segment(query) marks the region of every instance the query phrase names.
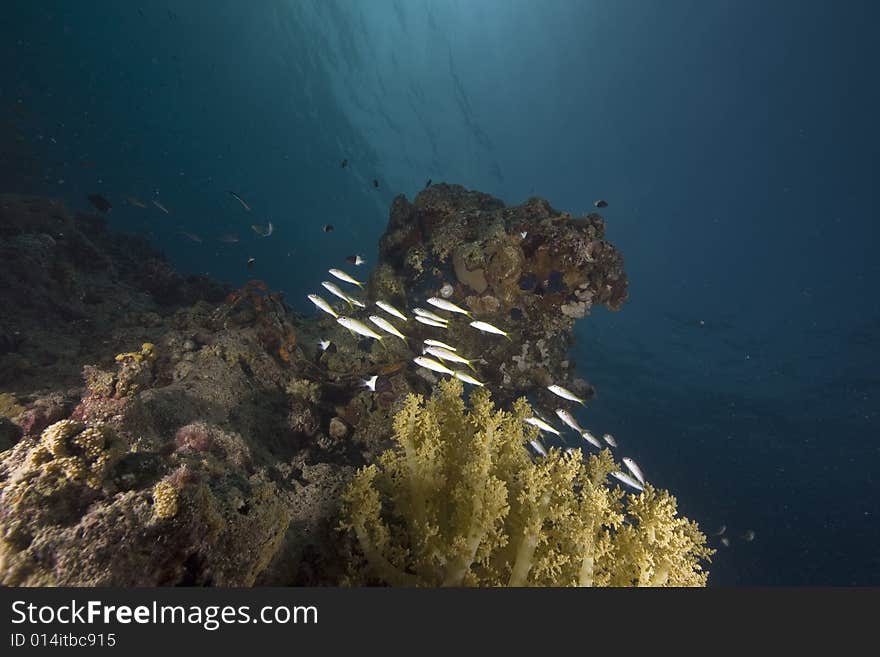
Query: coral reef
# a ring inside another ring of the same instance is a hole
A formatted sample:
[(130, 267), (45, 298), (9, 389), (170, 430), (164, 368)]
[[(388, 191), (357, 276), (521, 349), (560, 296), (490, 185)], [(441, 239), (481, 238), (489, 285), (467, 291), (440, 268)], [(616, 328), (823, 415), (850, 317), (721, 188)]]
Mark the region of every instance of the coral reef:
[(86, 214), (70, 214), (60, 201), (0, 193), (0, 299), (4, 304), (0, 319), (0, 387), (14, 386), (20, 395), (78, 385), (83, 363), (100, 361), (132, 344), (153, 341), (167, 329), (162, 320), (171, 313), (200, 299), (219, 301), (225, 292), (221, 286), (203, 277), (178, 275), (144, 239), (107, 230), (102, 217)]
[[(306, 318), (291, 312), (282, 296), (257, 279), (234, 291), (201, 277), (182, 277), (142, 240), (113, 233), (96, 215), (70, 215), (59, 202), (0, 194), (0, 302), (7, 311), (0, 315), (0, 584), (107, 586), (198, 585), (337, 585), (341, 583), (472, 584), (701, 584), (706, 574), (695, 565), (708, 556), (696, 527), (676, 514), (674, 498), (649, 486), (640, 497), (627, 496), (604, 481), (614, 462), (607, 451), (587, 462), (557, 453), (533, 463), (522, 445), (535, 434), (520, 422), (528, 407), (514, 398), (527, 391), (541, 401), (546, 383), (561, 383), (587, 399), (593, 391), (567, 356), (574, 322), (598, 302), (616, 310), (627, 296), (621, 257), (604, 239), (604, 224), (597, 214), (575, 220), (537, 198), (511, 209), (493, 197), (439, 183), (420, 193), (413, 203), (397, 197), (363, 301), (385, 300), (405, 310), (435, 295), (469, 308), (474, 316), (509, 331), (512, 340), (486, 338), (456, 315), (441, 338), (459, 345), (492, 390), (497, 412), (484, 391), (474, 391), (467, 411), (458, 381), (443, 382), (437, 395), (423, 403), (413, 393), (428, 395), (442, 377), (411, 365), (418, 338), (441, 337), (412, 321), (405, 327), (409, 341), (359, 339), (322, 312)], [(347, 502), (347, 534), (339, 531), (343, 494)], [(415, 456), (401, 461), (401, 446)]]
[(556, 450), (534, 463), (523, 446), (538, 431), (522, 422), (532, 412), (523, 398), (516, 402), (509, 413), (495, 409), (485, 388), (471, 394), (469, 410), (462, 399), (462, 384), (453, 378), (440, 384), (438, 391), (429, 401), (411, 394), (394, 420), (395, 448), (384, 453), (377, 463), (361, 469), (346, 491), (344, 528), (352, 532), (364, 557), (363, 572), (382, 583), (405, 586), (599, 586), (703, 586), (708, 576), (702, 565), (712, 554), (695, 523), (676, 516), (675, 498), (648, 485), (643, 495), (626, 495), (607, 484), (607, 475), (616, 468), (608, 450), (583, 462), (579, 452), (564, 454)]
[[(510, 333), (512, 342), (497, 341), (489, 347), (463, 320), (452, 321), (446, 334), (464, 353), (479, 354), (491, 365), (482, 374), (504, 400), (510, 402), (516, 395), (556, 382), (576, 388), (583, 397), (592, 393), (590, 386), (570, 381), (574, 367), (560, 367), (572, 342), (573, 321), (586, 316), (595, 303), (617, 311), (626, 299), (628, 283), (620, 253), (604, 239), (605, 223), (596, 212), (579, 218), (554, 209), (545, 201), (535, 197), (519, 207), (506, 207), (499, 199), (455, 185), (435, 184), (419, 193), (413, 204), (401, 195), (394, 200), (388, 225), (380, 241), (380, 259), (369, 288), (371, 299), (381, 298), (404, 307), (419, 306), (427, 296), (441, 296), (469, 308), (475, 318), (487, 321)], [(428, 336), (430, 329), (417, 329), (417, 337)]]

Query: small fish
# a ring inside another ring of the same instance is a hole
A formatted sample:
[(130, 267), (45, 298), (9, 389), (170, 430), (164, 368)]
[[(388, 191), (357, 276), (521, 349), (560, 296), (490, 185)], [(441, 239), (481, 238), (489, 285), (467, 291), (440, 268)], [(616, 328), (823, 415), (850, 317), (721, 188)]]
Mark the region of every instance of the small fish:
[(598, 208), (604, 208), (608, 206), (608, 205), (607, 201), (601, 199), (594, 202), (594, 206)]
[(377, 340), (381, 342), (384, 338), (367, 326), (358, 320), (346, 316), (337, 317), (337, 322), (349, 330), (362, 336)]
[(159, 209), (166, 214), (170, 214), (169, 210), (160, 202), (157, 200), (153, 199), (152, 201), (153, 205)]
[(97, 194), (90, 194), (87, 198), (91, 203), (94, 207), (103, 213), (106, 213), (112, 210), (112, 206), (109, 201), (101, 195)]
[(553, 384), (553, 385), (547, 386), (547, 389), (554, 394), (570, 401), (573, 401), (584, 405), (586, 401), (578, 397), (572, 392), (561, 386)]
[(644, 486), (627, 474), (619, 471), (615, 471), (610, 473), (613, 476), (620, 481), (634, 488), (640, 492), (644, 490)]
[(379, 186), (379, 182), (376, 178), (375, 180), (374, 178), (373, 183), (374, 188), (378, 188)]
[(603, 435), (603, 439), (609, 446), (615, 448), (619, 446), (616, 441), (612, 435), (608, 433)]
[(424, 356), (420, 356), (413, 359), (416, 364), (427, 369), (440, 373), (442, 373), (454, 376), (454, 371), (437, 361), (433, 359)]
[(378, 299), (375, 303), (379, 308), (392, 315), (404, 321), (408, 321), (407, 317), (401, 312), (393, 306), (386, 302)]
[(482, 387), (484, 384), (475, 378), (465, 372), (458, 370), (454, 370), (453, 374), (456, 378), (466, 383), (473, 385)]
[(401, 339), (406, 343), (407, 340), (405, 336), (389, 322), (383, 318), (372, 314), (369, 318), (370, 321), (381, 329)]
[(720, 536), (724, 535), (727, 529), (727, 527), (725, 523), (714, 535), (716, 536)]
[(310, 301), (317, 307), (327, 313), (338, 319), (339, 315), (336, 312), (328, 302), (318, 295), (314, 294), (306, 295)]
[(529, 232), (525, 231), (521, 231), (520, 233), (521, 239), (525, 240)]
[(540, 455), (546, 458), (547, 454), (546, 449), (538, 442), (535, 440), (530, 440), (529, 445)]
[(555, 411), (556, 415), (568, 426), (578, 433), (583, 435), (584, 431), (570, 412), (561, 408), (557, 408)]
[(624, 457), (622, 460), (624, 464), (627, 468), (638, 480), (643, 486), (646, 483), (642, 471), (633, 459), (629, 457)]
[(357, 266), (363, 265), (366, 261), (362, 256), (358, 255), (351, 255), (346, 257), (346, 261), (350, 264)]
[(472, 364), (472, 362), (456, 353), (440, 347), (428, 346), (423, 352), (431, 355), (443, 361), (447, 361), (451, 362), (464, 364), (474, 371), (476, 371)]
[(218, 237), (217, 240), (222, 243), (230, 244), (234, 244), (239, 242), (239, 236), (232, 234), (225, 234)]
[(742, 537), (744, 541), (749, 542), (753, 541), (755, 539), (756, 535), (755, 531), (750, 529), (744, 533)]
[(324, 224), (322, 227), (322, 231), (326, 233), (333, 232), (334, 228), (335, 227), (331, 224)]
[(431, 339), (425, 339), (423, 342), (425, 345), (439, 347), (453, 352), (457, 351), (457, 349), (447, 344), (437, 340)]
[(543, 420), (537, 417), (524, 418), (524, 422), (540, 429), (541, 430), (560, 436), (560, 432)]
[(374, 375), (368, 379), (362, 379), (362, 385), (368, 388), (372, 391), (375, 392), (376, 387), (376, 383), (378, 379), (378, 375)]
[(253, 269), (254, 266), (256, 262), (256, 258), (252, 257), (249, 257), (246, 263), (247, 265), (247, 269), (249, 270)]
[(352, 277), (345, 272), (339, 269), (332, 268), (328, 270), (330, 274), (338, 279), (348, 283), (356, 285), (362, 289), (364, 289), (364, 285), (363, 282), (357, 280)]
[(202, 243), (203, 241), (201, 237), (196, 234), (184, 231), (180, 231), (181, 236), (182, 235), (191, 241), (198, 243)]
[(251, 208), (238, 194), (231, 190), (227, 192), (240, 203), (246, 211), (250, 212)]
[(352, 298), (347, 295), (337, 286), (333, 282), (324, 281), (320, 284), (332, 294), (345, 301), (351, 306), (355, 305)]
[(341, 162), (341, 168), (346, 168), (347, 164), (348, 166), (348, 161), (347, 159), (343, 159)]
[(432, 183), (432, 179), (428, 178), (426, 182), (424, 188), (426, 189), (430, 187)]
[(448, 322), (448, 320), (442, 317), (424, 309), (420, 308), (414, 308), (413, 311), (417, 316), (423, 317), (432, 320), (432, 321), (441, 323), (445, 326)]
[(451, 312), (465, 315), (470, 317), (471, 315), (470, 311), (466, 310), (455, 304), (445, 299), (434, 297), (427, 299), (427, 303), (435, 307)]
[(319, 340), (318, 343), (322, 351), (326, 351), (330, 346), (332, 341), (324, 339), (323, 340)]
[(146, 205), (144, 202), (137, 198), (132, 196), (126, 196), (125, 199), (130, 205), (140, 208), (145, 209)]
[(721, 544), (725, 547), (729, 547), (730, 546), (730, 542), (729, 538), (725, 536), (720, 539)]
[(589, 430), (585, 430), (580, 434), (585, 440), (594, 446), (601, 449), (603, 446), (601, 442), (597, 439), (593, 435)]
[(508, 333), (486, 322), (480, 321), (470, 321), (470, 326), (482, 332), (490, 333), (494, 334), (501, 335), (512, 341)]
[(251, 226), (252, 230), (257, 234), (262, 237), (268, 237), (272, 235), (274, 231), (274, 227), (271, 221), (266, 224), (267, 225), (253, 224)]
[(418, 314), (415, 318), (415, 320), (423, 324), (434, 327), (448, 329), (447, 323), (443, 322), (438, 322)]

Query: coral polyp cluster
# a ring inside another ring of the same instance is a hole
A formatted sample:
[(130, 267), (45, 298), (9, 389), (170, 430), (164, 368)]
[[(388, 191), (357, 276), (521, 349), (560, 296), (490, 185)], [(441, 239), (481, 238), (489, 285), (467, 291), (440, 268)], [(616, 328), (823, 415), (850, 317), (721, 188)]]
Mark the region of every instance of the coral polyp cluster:
[(712, 554), (695, 523), (677, 516), (674, 497), (649, 485), (641, 495), (625, 495), (619, 488), (608, 485), (608, 474), (617, 468), (608, 449), (583, 461), (579, 452), (565, 453), (553, 448), (547, 457), (533, 462), (524, 446), (538, 431), (522, 422), (532, 413), (525, 399), (516, 400), (510, 411), (496, 410), (484, 389), (472, 393), (469, 409), (462, 398), (462, 384), (455, 379), (442, 382), (430, 400), (411, 394), (393, 421), (396, 447), (385, 452), (376, 463), (360, 470), (345, 493), (345, 528), (355, 536), (363, 561), (359, 573), (365, 580), (405, 586), (704, 586), (708, 575), (703, 566)]

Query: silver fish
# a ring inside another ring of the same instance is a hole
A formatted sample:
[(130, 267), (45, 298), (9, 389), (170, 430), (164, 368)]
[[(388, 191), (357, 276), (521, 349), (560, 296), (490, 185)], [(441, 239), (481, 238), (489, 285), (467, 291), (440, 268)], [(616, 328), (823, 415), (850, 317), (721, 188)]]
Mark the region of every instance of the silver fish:
[(339, 269), (332, 268), (328, 270), (331, 275), (345, 282), (359, 286), (362, 290), (364, 287), (363, 282), (357, 280), (352, 277), (345, 272)]
[(581, 404), (585, 404), (585, 400), (582, 399), (575, 395), (574, 393), (563, 387), (558, 385), (551, 385), (546, 387), (549, 391), (565, 399), (576, 402)]
[(613, 436), (611, 434), (607, 433), (603, 435), (603, 440), (610, 446), (614, 448), (618, 447), (617, 443)]
[(431, 355), (443, 361), (465, 364), (470, 368), (475, 371), (471, 361), (454, 352), (438, 347), (429, 346), (424, 349), (423, 352)]
[(255, 224), (251, 225), (252, 230), (257, 234), (262, 237), (268, 237), (272, 235), (274, 231), (274, 224), (270, 221), (265, 225)]
[(238, 194), (233, 191), (227, 192), (236, 199), (243, 207), (246, 211), (250, 212), (251, 208)]
[(720, 539), (721, 544), (725, 547), (729, 547), (730, 545), (730, 539), (725, 536)]
[(644, 486), (634, 479), (625, 473), (619, 471), (616, 471), (609, 473), (613, 476), (620, 481), (634, 488), (640, 492), (644, 490)]
[(560, 432), (546, 422), (539, 418), (535, 417), (524, 418), (524, 422), (540, 429), (541, 430), (560, 436)]
[(170, 214), (169, 210), (161, 203), (154, 199), (152, 201), (153, 205), (162, 211), (167, 214)]
[(390, 304), (384, 301), (379, 300), (375, 302), (378, 307), (388, 313), (404, 321), (408, 321), (408, 318), (400, 311)]
[(480, 321), (470, 321), (470, 326), (482, 332), (490, 333), (505, 336), (508, 340), (512, 340), (508, 334), (508, 333), (486, 322)]
[(541, 444), (535, 440), (530, 440), (529, 443), (532, 448), (539, 454), (544, 457), (548, 456), (545, 448)]
[(602, 444), (598, 439), (593, 436), (591, 432), (585, 429), (581, 434), (584, 439), (594, 446), (600, 449), (604, 446)]
[(453, 374), (456, 378), (466, 383), (473, 385), (482, 387), (484, 384), (478, 380), (466, 373), (459, 370), (454, 370)]
[(446, 349), (453, 352), (457, 351), (457, 349), (447, 344), (437, 340), (431, 339), (426, 339), (422, 342), (426, 345), (430, 346), (434, 346)]
[(413, 311), (416, 315), (430, 319), (436, 322), (439, 322), (444, 324), (448, 323), (448, 319), (442, 317), (424, 309), (420, 308), (414, 308)]
[(362, 379), (363, 386), (368, 388), (372, 391), (375, 392), (376, 383), (379, 375), (374, 375), (368, 379)]
[(331, 282), (324, 281), (320, 284), (332, 294), (345, 301), (351, 306), (365, 307), (363, 303), (346, 294), (337, 286)]
[(470, 311), (466, 310), (455, 304), (443, 298), (432, 297), (426, 300), (427, 303), (435, 307), (451, 312), (469, 316), (471, 315)]
[(331, 345), (331, 341), (329, 340), (320, 340), (318, 343), (322, 351), (326, 351), (329, 347)]
[(424, 356), (420, 356), (413, 359), (416, 364), (427, 369), (440, 373), (442, 373), (454, 376), (454, 371), (437, 361), (433, 359)]
[(308, 294), (308, 299), (316, 306), (320, 309), (336, 318), (340, 317), (328, 302), (318, 295), (314, 294)]
[(523, 231), (519, 233), (522, 239), (525, 239), (527, 236), (527, 231)]
[(641, 470), (634, 460), (628, 457), (624, 457), (622, 460), (624, 464), (627, 468), (638, 480), (642, 485), (645, 485), (645, 479)]
[(422, 316), (418, 315), (415, 318), (415, 320), (423, 324), (435, 327), (441, 328), (448, 329), (448, 325), (443, 322), (438, 322)]
[(358, 320), (345, 316), (337, 318), (338, 323), (351, 331), (363, 336), (382, 341), (383, 337)]
[(584, 431), (578, 423), (571, 413), (566, 410), (558, 407), (555, 411), (556, 415), (568, 426), (578, 433), (583, 435)]
[(406, 337), (388, 321), (381, 317), (374, 315), (369, 316), (369, 320), (381, 329), (401, 339), (406, 342)]

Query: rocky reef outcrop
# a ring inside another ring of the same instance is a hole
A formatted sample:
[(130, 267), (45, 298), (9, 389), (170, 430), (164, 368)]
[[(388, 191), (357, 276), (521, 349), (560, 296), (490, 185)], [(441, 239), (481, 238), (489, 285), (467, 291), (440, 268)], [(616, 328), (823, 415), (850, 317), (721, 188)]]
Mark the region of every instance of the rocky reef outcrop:
[(497, 198), (456, 185), (436, 184), (421, 192), (411, 204), (403, 195), (394, 199), (387, 228), (380, 241), (380, 260), (370, 280), (370, 294), (408, 307), (419, 306), (428, 296), (448, 297), (470, 310), (474, 318), (487, 321), (509, 333), (511, 341), (496, 340), (489, 344), (464, 322), (451, 323), (447, 335), (466, 352), (482, 354), (484, 360), (498, 366), (484, 369), (494, 389), (508, 398), (554, 383), (563, 384), (586, 398), (592, 395), (592, 388), (575, 374), (575, 364), (568, 356), (574, 322), (588, 314), (594, 304), (618, 310), (626, 299), (628, 283), (621, 254), (605, 238), (604, 218), (594, 212), (578, 218), (556, 210), (544, 199), (534, 198), (519, 206), (507, 207)]
[[(260, 280), (233, 291), (200, 277), (181, 277), (143, 241), (108, 231), (98, 216), (69, 214), (59, 202), (6, 195), (0, 198), (1, 297), (7, 312), (0, 319), (0, 558), (0, 583), (7, 585), (334, 585), (348, 580), (352, 545), (340, 537), (341, 497), (357, 471), (391, 447), (394, 421), (410, 393), (429, 394), (440, 378), (411, 364), (421, 338), (438, 335), (410, 320), (405, 326), (406, 341), (390, 336), (380, 343), (352, 335), (325, 313), (300, 317)], [(380, 244), (380, 259), (367, 283), (364, 301), (385, 300), (408, 310), (430, 296), (445, 297), (508, 332), (511, 339), (488, 339), (457, 317), (442, 337), (473, 357), (479, 374), (501, 407), (526, 392), (540, 404), (547, 384), (557, 382), (588, 398), (592, 391), (567, 355), (574, 323), (598, 303), (617, 310), (626, 298), (627, 282), (619, 252), (604, 239), (604, 222), (598, 214), (575, 218), (538, 199), (508, 209), (497, 199), (456, 186), (434, 184), (411, 202), (398, 196)], [(362, 380), (376, 375), (373, 391)]]

